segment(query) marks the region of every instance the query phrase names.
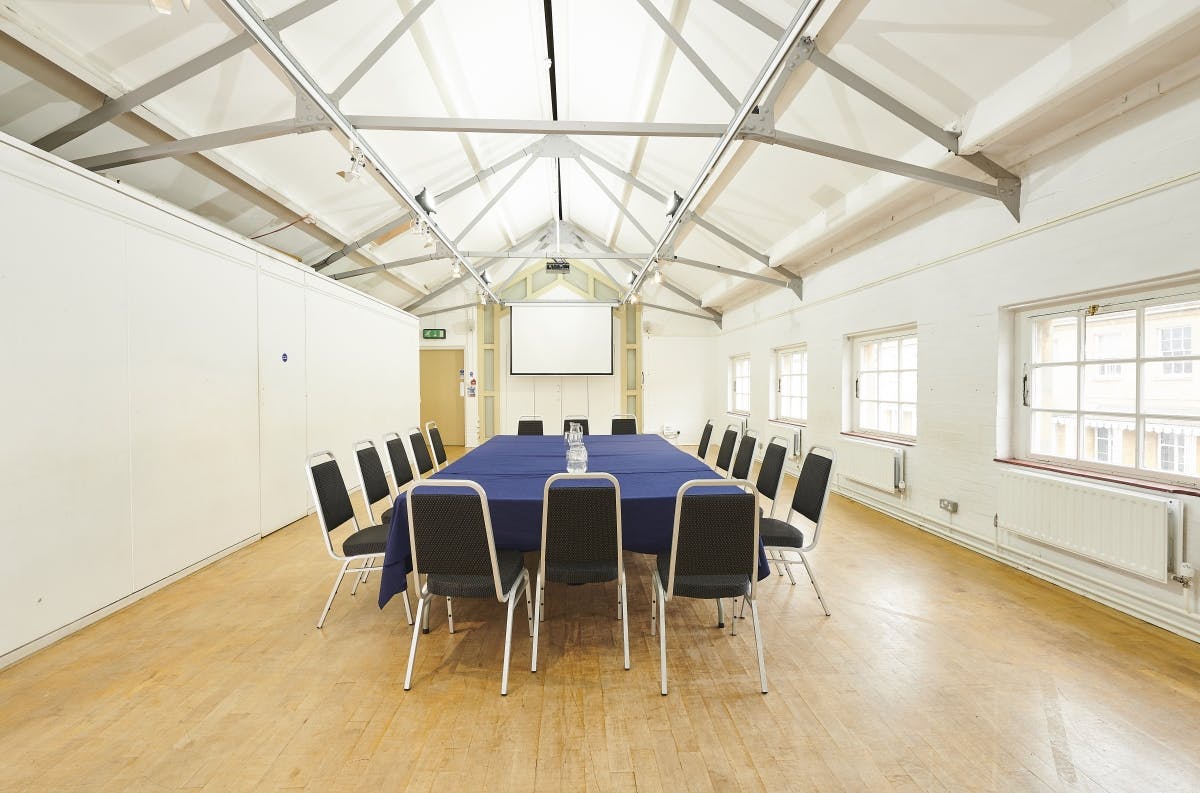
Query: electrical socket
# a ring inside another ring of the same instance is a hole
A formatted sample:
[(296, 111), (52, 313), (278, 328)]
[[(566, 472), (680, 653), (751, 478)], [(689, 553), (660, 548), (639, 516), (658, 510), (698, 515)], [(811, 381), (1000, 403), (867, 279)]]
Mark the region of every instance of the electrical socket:
[(939, 507), (951, 514), (957, 513), (958, 509), (958, 503), (950, 499), (942, 498), (939, 501)]

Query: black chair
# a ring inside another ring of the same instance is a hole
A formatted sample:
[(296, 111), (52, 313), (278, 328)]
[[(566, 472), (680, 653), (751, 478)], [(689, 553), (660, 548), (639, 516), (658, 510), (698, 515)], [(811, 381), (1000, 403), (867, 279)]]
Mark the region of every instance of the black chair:
[[(743, 598), (750, 603), (753, 628), (755, 633), (761, 689), (765, 695), (767, 686), (761, 629), (755, 597), (759, 551), (759, 517), (756, 494), (750, 481), (705, 479), (688, 481), (678, 490), (671, 549), (669, 553), (659, 553), (653, 573), (653, 597), (650, 634), (658, 633), (660, 648), (661, 693), (667, 695), (666, 640), (666, 602), (676, 596), (717, 600), (720, 625), (723, 598)], [(731, 635), (736, 633), (736, 619), (731, 619)], [(720, 492), (732, 490), (735, 486), (743, 492)]]
[(713, 426), (711, 420), (707, 420), (701, 434), (697, 450), (697, 457), (703, 461), (707, 454), (710, 443), (713, 430)]
[(412, 451), (413, 460), (419, 477), (424, 478), (436, 469), (424, 436), (419, 427), (412, 427), (408, 432), (409, 444)]
[(619, 483), (612, 474), (596, 472), (579, 474), (556, 474), (547, 479), (544, 490), (541, 547), (541, 555), (535, 588), (534, 627), (531, 671), (537, 672), (540, 621), (544, 620), (544, 588), (547, 580), (572, 585), (617, 581), (618, 619), (622, 620), (625, 670), (630, 668), (626, 586), (623, 557)]
[(532, 415), (518, 417), (517, 435), (543, 435), (543, 421), (540, 416)]
[(576, 423), (580, 425), (583, 435), (589, 435), (589, 421), (586, 416), (578, 415), (569, 415), (564, 418), (563, 427), (564, 434), (569, 431), (571, 423)]
[(611, 424), (611, 435), (629, 435), (638, 434), (636, 417), (631, 414), (617, 414), (612, 417)]
[(774, 516), (777, 495), (782, 478), (783, 468), (788, 450), (786, 439), (781, 436), (773, 436), (768, 442), (755, 484), (756, 491), (772, 501), (770, 516)]
[(429, 446), (432, 450), (435, 467), (439, 470), (447, 464), (448, 459), (444, 444), (438, 428), (435, 421), (430, 421), (425, 424), (425, 431)]
[[(790, 567), (797, 563), (803, 564), (826, 615), (830, 613), (805, 554), (817, 545), (837, 454), (831, 448), (813, 446), (805, 458), (786, 520), (767, 518), (762, 520), (761, 537), (765, 549), (784, 565), (792, 584), (796, 583)], [(783, 554), (795, 554), (789, 558)]]
[(386, 526), (391, 524), (392, 508), (394, 497), (379, 455), (373, 440), (365, 439), (354, 444), (357, 471), (359, 475), (360, 489), (367, 515), (371, 522), (375, 522), (374, 507), (380, 501), (386, 500), (386, 505), (379, 518), (379, 523)]
[(393, 480), (398, 492), (414, 479), (414, 473), (402, 437), (399, 433), (391, 432), (383, 436), (393, 472)]
[(728, 475), (730, 469), (735, 447), (737, 443), (738, 433), (733, 424), (729, 424), (723, 434), (715, 463), (715, 467), (719, 470), (723, 471)]
[(526, 599), (530, 636), (534, 633), (529, 574), (520, 551), (496, 548), (486, 494), (476, 482), (445, 479), (418, 482), (409, 490), (407, 501), (412, 565), (415, 580), (426, 579), (420, 590), (404, 689), (410, 690), (417, 645), (428, 618), (429, 601), (432, 596), (483, 598), (492, 597), (507, 605), (507, 621), (501, 694), (507, 693), (514, 609), (523, 591)]
[(753, 430), (749, 430), (742, 436), (730, 473), (730, 479), (748, 479), (753, 461), (753, 455), (757, 441), (757, 433)]
[[(309, 455), (306, 461), (306, 472), (315, 504), (324, 543), (330, 556), (342, 563), (328, 598), (316, 624), (318, 630), (322, 627), (343, 578), (350, 573), (358, 577), (351, 593), (355, 594), (364, 573), (371, 570), (379, 570), (383, 567), (371, 565), (372, 558), (385, 554), (389, 527), (385, 525), (360, 526), (355, 515), (345, 483), (334, 455), (327, 450)], [(348, 523), (353, 524), (353, 530), (341, 543), (340, 551), (335, 549), (330, 533)], [(404, 599), (407, 620), (412, 623), (411, 608), (406, 595)], [(361, 567), (350, 569), (350, 563), (361, 560)]]

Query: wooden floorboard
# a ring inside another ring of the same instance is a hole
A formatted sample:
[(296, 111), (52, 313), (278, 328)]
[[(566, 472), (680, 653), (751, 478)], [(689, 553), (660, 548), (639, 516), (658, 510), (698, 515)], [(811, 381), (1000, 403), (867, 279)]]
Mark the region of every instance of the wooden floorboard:
[(337, 566), (324, 552), (314, 518), (299, 521), (0, 672), (0, 791), (456, 790), (737, 791), (1200, 791), (1200, 646), (837, 497), (831, 497), (822, 542), (811, 558), (834, 616), (825, 618), (808, 582), (771, 576), (759, 589), (771, 693), (759, 694), (753, 632), (747, 619), (733, 636), (716, 628), (713, 605), (677, 600), (668, 604), (669, 697), (659, 696), (657, 640), (649, 635), (650, 559), (628, 553), (631, 671), (623, 671), (614, 587), (548, 587), (537, 674), (529, 673), (530, 642), (522, 614), (515, 622), (509, 696), (499, 695), (505, 609), (494, 601), (455, 602), (456, 634), (447, 634), (443, 606), (435, 604), (431, 633), (421, 638), (412, 691), (401, 689), (411, 632), (398, 602), (378, 610), (374, 577), (353, 597), (342, 590), (322, 631), (313, 627)]

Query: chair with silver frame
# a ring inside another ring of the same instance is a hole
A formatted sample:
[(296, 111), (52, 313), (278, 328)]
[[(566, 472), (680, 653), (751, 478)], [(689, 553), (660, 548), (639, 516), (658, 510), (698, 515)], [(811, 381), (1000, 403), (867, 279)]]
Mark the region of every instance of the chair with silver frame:
[(696, 454), (698, 459), (704, 461), (707, 455), (713, 432), (713, 425), (711, 420), (706, 420), (705, 424), (700, 437)]
[(439, 470), (447, 465), (448, 458), (440, 431), (435, 421), (428, 421), (424, 426), (426, 437), (429, 443), (429, 447), (432, 451), (433, 461), (436, 469)]
[(628, 413), (622, 414), (614, 414), (611, 420), (611, 424), (610, 431), (612, 435), (633, 435), (638, 434), (637, 420), (635, 415)]
[(725, 429), (719, 446), (716, 460), (714, 465), (716, 469), (725, 472), (726, 476), (728, 477), (735, 448), (737, 444), (738, 436), (738, 431), (735, 424), (730, 423)]
[(531, 671), (537, 671), (540, 624), (545, 618), (545, 583), (549, 581), (571, 585), (617, 582), (617, 617), (622, 623), (625, 670), (630, 668), (626, 583), (624, 567), (619, 483), (613, 475), (600, 471), (579, 474), (563, 473), (553, 475), (547, 479), (544, 489), (540, 559), (535, 588), (534, 630)]
[(564, 417), (563, 426), (563, 433), (569, 432), (571, 423), (579, 424), (583, 435), (589, 435), (589, 421), (588, 417), (580, 414), (573, 414)]
[(832, 448), (813, 446), (805, 458), (786, 520), (767, 518), (762, 521), (761, 538), (766, 551), (785, 567), (792, 584), (796, 582), (790, 567), (795, 564), (803, 564), (826, 615), (830, 613), (806, 556), (817, 545), (825, 512), (836, 456)]
[[(658, 555), (653, 574), (651, 635), (658, 634), (660, 647), (661, 694), (667, 695), (666, 630), (666, 603), (674, 597), (682, 597), (717, 600), (719, 625), (723, 598), (742, 598), (750, 603), (758, 660), (761, 692), (768, 693), (761, 626), (755, 597), (759, 554), (759, 513), (753, 484), (746, 480), (722, 480), (702, 479), (686, 482), (677, 493), (671, 550)], [(731, 619), (731, 635), (736, 634), (736, 620)]]
[(517, 435), (521, 436), (530, 435), (535, 435), (539, 436), (544, 434), (544, 426), (542, 417), (538, 415), (525, 415), (518, 417), (517, 431)]
[(507, 694), (512, 641), (512, 626), (515, 607), (521, 596), (525, 595), (530, 636), (533, 632), (530, 578), (520, 551), (496, 548), (487, 497), (482, 488), (474, 481), (445, 479), (417, 482), (409, 491), (407, 501), (411, 556), (414, 578), (420, 585), (416, 617), (404, 685), (405, 690), (410, 690), (419, 637), (426, 628), (431, 596), (493, 598), (508, 607), (501, 692)]
[[(329, 556), (342, 563), (329, 595), (316, 624), (318, 630), (322, 627), (342, 580), (346, 575), (353, 574), (357, 579), (351, 593), (355, 594), (365, 572), (382, 569), (382, 561), (377, 567), (370, 562), (376, 557), (380, 557), (385, 553), (389, 528), (386, 524), (361, 527), (354, 513), (353, 507), (335, 456), (330, 451), (320, 451), (309, 455), (306, 461), (306, 473), (314, 500), (324, 543)], [(339, 548), (335, 548), (331, 533), (349, 523), (353, 529), (342, 542)], [(412, 622), (410, 604), (405, 596), (406, 617)], [(350, 568), (351, 562), (361, 562), (360, 567)]]
[(414, 426), (408, 430), (409, 445), (411, 449), (414, 466), (419, 477), (423, 479), (437, 470), (425, 438), (421, 428)]
[(757, 434), (755, 430), (749, 429), (742, 436), (730, 472), (730, 479), (749, 479), (751, 469), (753, 461), (753, 457), (757, 442)]

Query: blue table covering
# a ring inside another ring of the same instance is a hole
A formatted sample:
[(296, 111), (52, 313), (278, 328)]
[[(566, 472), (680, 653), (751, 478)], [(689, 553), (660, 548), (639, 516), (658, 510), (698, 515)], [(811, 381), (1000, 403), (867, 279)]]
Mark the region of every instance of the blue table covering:
[[(721, 477), (700, 460), (680, 450), (657, 435), (589, 435), (583, 439), (588, 451), (588, 471), (612, 473), (620, 483), (624, 549), (650, 554), (670, 551), (676, 494), (681, 484), (694, 479), (717, 479)], [(477, 482), (487, 494), (496, 547), (528, 551), (540, 550), (543, 493), (547, 477), (565, 471), (565, 443), (562, 436), (496, 436), (434, 475), (434, 479), (465, 479)], [(395, 501), (378, 598), (381, 609), (396, 594), (406, 589), (411, 564), (406, 495), (402, 493)], [(770, 574), (765, 552), (760, 551), (759, 579)]]

